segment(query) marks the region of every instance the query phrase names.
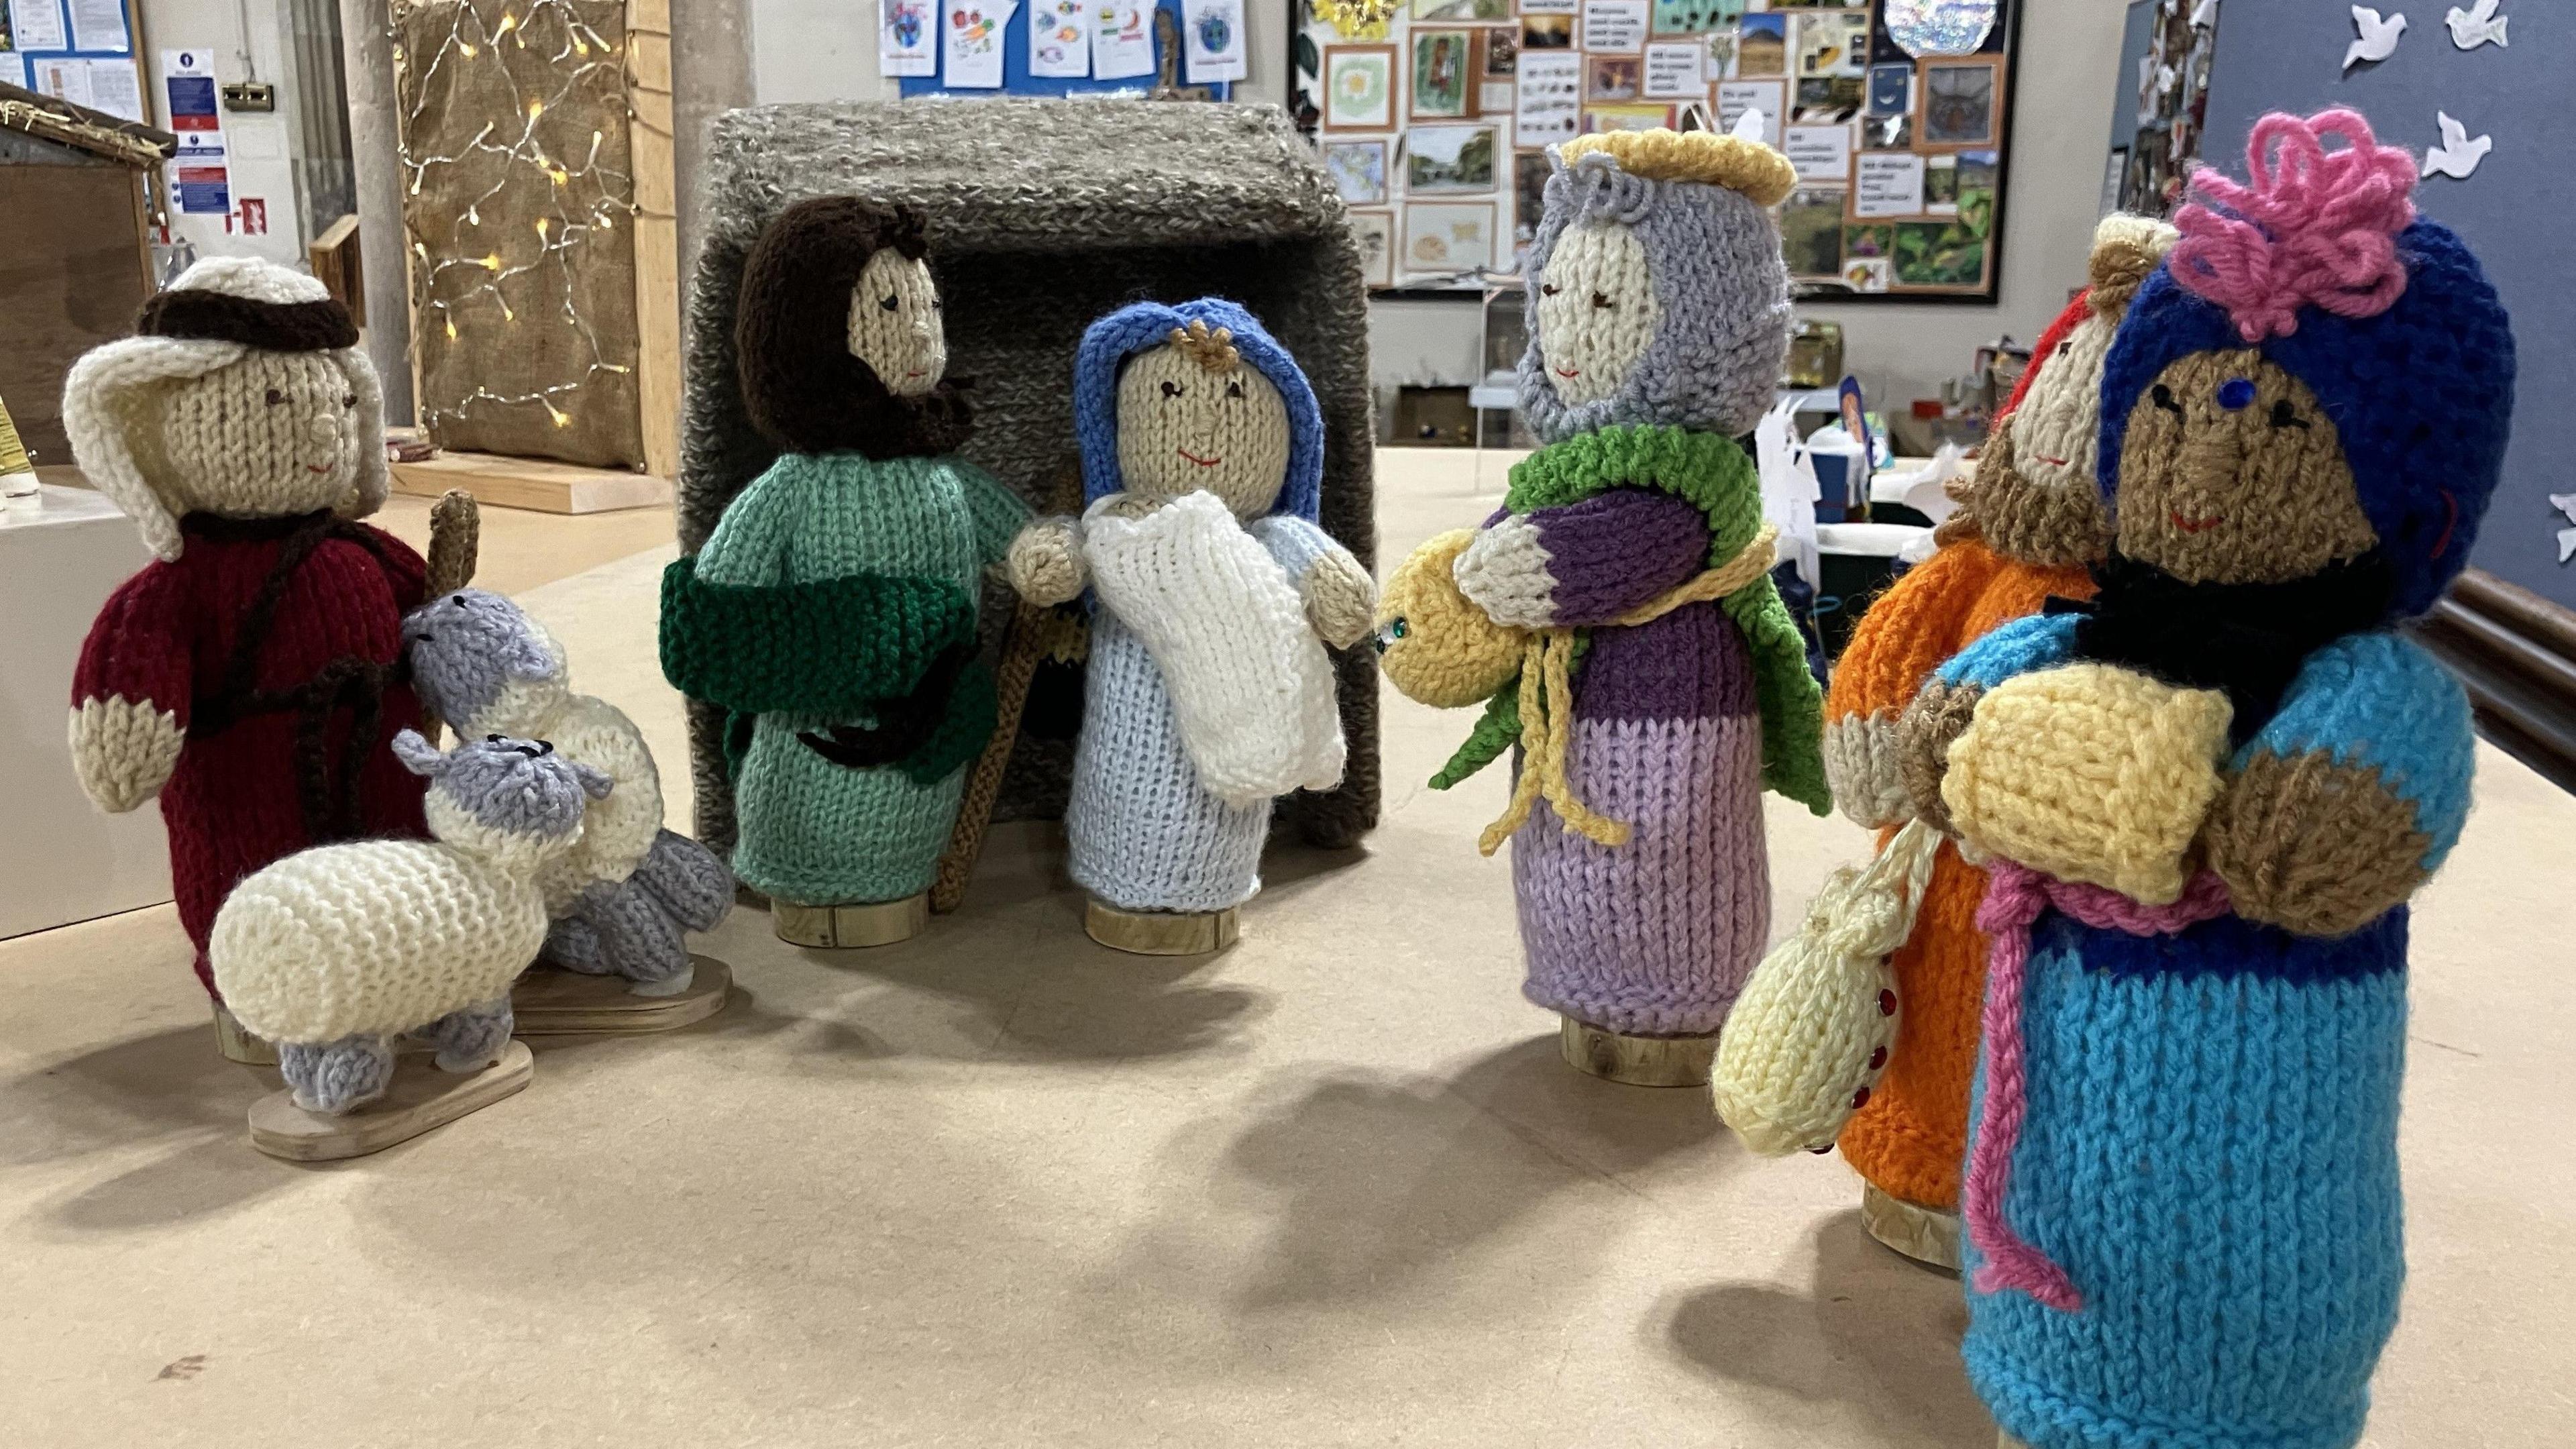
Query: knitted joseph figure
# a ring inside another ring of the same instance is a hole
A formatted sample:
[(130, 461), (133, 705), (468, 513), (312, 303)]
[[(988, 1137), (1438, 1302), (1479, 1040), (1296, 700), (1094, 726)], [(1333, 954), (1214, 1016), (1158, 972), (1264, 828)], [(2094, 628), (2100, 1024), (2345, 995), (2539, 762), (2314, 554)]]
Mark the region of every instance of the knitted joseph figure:
[(1978, 1101), (1964, 1191), (1971, 1310), (1964, 1354), (1974, 1383), (2003, 1428), (2040, 1449), (2176, 1445), (2343, 1449), (2362, 1435), (2370, 1374), (2396, 1318), (2402, 1269), (2396, 1128), (2404, 1047), (2407, 902), (2461, 833), (2474, 761), (2463, 692), (2396, 626), (2425, 611), (2465, 562), (2508, 441), (2515, 344), (2496, 294), (2456, 235), (2413, 212), (2414, 159), (2345, 110), (2310, 118), (2269, 115), (2254, 127), (2247, 186), (2201, 171), (2173, 253), (2142, 289), (2105, 363), (2098, 475), (2115, 508), (2114, 542), (2093, 604), (2003, 625), (1942, 668), (1908, 713), (1960, 837), (1996, 857), (1979, 923), (1993, 935)]
[(1765, 784), (1823, 814), (1829, 803), (1818, 752), (1820, 700), (1800, 639), (1767, 574), (1771, 551), (1753, 462), (1732, 442), (1767, 409), (1785, 354), (1790, 313), (1779, 236), (1768, 212), (1795, 179), (1778, 151), (1732, 135), (1654, 131), (1584, 137), (1557, 150), (1529, 268), (1532, 339), (1519, 368), (1522, 412), (1546, 446), (1513, 469), (1505, 506), (1455, 555), (1454, 585), (1497, 626), (1535, 631), (1518, 680), (1498, 691), (1469, 743), (1433, 783), (1453, 784), (1516, 741), (1526, 746), (1512, 809), (1484, 844), (1510, 832), (1529, 999), (1574, 1021), (1627, 1036), (1704, 1036), (1717, 1030), (1767, 940), (1769, 889), (1759, 792)]
[[(2173, 242), (2170, 225), (2116, 214), (2098, 226), (2088, 267), (2090, 285), (2042, 335), (2005, 414), (1980, 453), (1973, 482), (1938, 534), (1942, 547), (1873, 602), (1836, 666), (1826, 704), (1824, 759), (1836, 802), (1848, 817), (1872, 829), (1897, 826), (1913, 815), (1895, 738), (1899, 718), (1932, 669), (2002, 621), (2038, 613), (2048, 598), (2089, 599), (2094, 589), (2086, 569), (2108, 546), (2108, 523), (2094, 482), (2102, 367), (2116, 329), (2134, 296)], [(1890, 960), (1903, 1010), (1898, 1035), (1878, 1081), (1839, 1139), (1843, 1153), (1866, 1181), (1900, 1200), (1947, 1212), (1956, 1206), (1988, 944), (1973, 922), (1987, 879), (1945, 840), (1939, 848), (1913, 933)]]
[(1326, 645), (1345, 648), (1367, 635), (1376, 594), (1366, 569), (1317, 525), (1324, 435), (1317, 399), (1294, 361), (1246, 310), (1226, 300), (1204, 299), (1175, 306), (1140, 302), (1103, 317), (1086, 331), (1075, 360), (1074, 407), (1084, 472), (1085, 514), (1034, 523), (1011, 549), (1012, 582), (1035, 603), (1059, 603), (1091, 587), (1095, 598), (1082, 725), (1066, 817), (1072, 877), (1099, 901), (1126, 911), (1205, 913), (1233, 908), (1254, 894), (1274, 796), (1339, 783), (1345, 750)]
[(782, 903), (817, 906), (900, 901), (926, 891), (958, 810), (965, 764), (981, 750), (995, 724), (991, 674), (976, 657), (980, 578), (1028, 516), (1026, 507), (995, 479), (953, 454), (969, 434), (968, 406), (944, 375), (945, 342), (919, 215), (846, 198), (820, 198), (789, 207), (762, 234), (745, 263), (736, 340), (747, 411), (782, 456), (732, 502), (699, 554), (675, 561), (664, 580), (661, 646), (666, 676), (685, 693), (733, 712), (727, 738), (741, 826), (731, 862), (738, 877)]
[(136, 522), (156, 559), (114, 592), (90, 630), (73, 682), (70, 745), (83, 790), (103, 809), (122, 813), (160, 794), (180, 922), (196, 947), (195, 972), (214, 991), (205, 945), (219, 906), (237, 881), (279, 858), (327, 841), (423, 834), (422, 785), (386, 748), (395, 732), (420, 724), (419, 707), (401, 669), (400, 615), (424, 596), (424, 562), (396, 538), (354, 520), (380, 508), (389, 487), (379, 384), (347, 313), (316, 280), (267, 261), (218, 257), (197, 263), (143, 309), (135, 336), (84, 354), (67, 378), (63, 415), (77, 461), (93, 485)]

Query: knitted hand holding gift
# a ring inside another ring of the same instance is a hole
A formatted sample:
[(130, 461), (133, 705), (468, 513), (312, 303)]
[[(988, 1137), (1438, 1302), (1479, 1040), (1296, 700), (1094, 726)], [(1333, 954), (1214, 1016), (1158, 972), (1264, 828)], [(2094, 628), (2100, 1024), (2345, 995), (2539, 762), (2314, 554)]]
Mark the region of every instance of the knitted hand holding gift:
[(383, 1094), (392, 1077), (394, 1036), (417, 1035), (437, 1047), (437, 1066), (452, 1072), (472, 1071), (494, 1061), (511, 1036), (510, 988), (545, 940), (547, 912), (535, 878), (581, 839), (585, 808), (614, 789), (607, 774), (556, 753), (551, 743), (492, 736), (443, 755), (408, 729), (395, 737), (392, 752), (408, 770), (435, 781), (426, 806), (433, 841), (368, 840), (318, 847), (283, 859), (243, 880), (221, 908), (208, 946), (218, 987), (247, 1029), (279, 1045), (279, 1065), (300, 1107), (342, 1113)]
[(355, 520), (379, 508), (389, 485), (378, 383), (345, 310), (312, 278), (266, 261), (218, 257), (196, 264), (143, 309), (136, 336), (92, 350), (71, 370), (63, 410), (75, 457), (94, 486), (134, 520), (156, 559), (114, 593), (92, 626), (73, 682), (69, 739), (78, 778), (100, 808), (122, 812), (160, 795), (181, 924), (197, 945), (197, 974), (213, 989), (204, 946), (220, 903), (238, 879), (309, 844), (364, 835), (420, 835), (420, 786), (382, 748), (393, 731), (419, 723), (419, 708), (399, 669), (399, 614), (422, 599), (424, 564), (399, 540)]
[(616, 788), (589, 803), (578, 842), (548, 861), (536, 879), (552, 923), (546, 955), (569, 970), (626, 977), (642, 995), (669, 995), (686, 989), (694, 975), (684, 933), (712, 930), (730, 909), (735, 886), (729, 869), (703, 846), (664, 828), (659, 772), (640, 731), (624, 713), (596, 697), (572, 692), (564, 650), (544, 629), (503, 596), (469, 588), (432, 601), (405, 618), (402, 638), (422, 702), (468, 738), (494, 734), (551, 741), (562, 758), (599, 770)]

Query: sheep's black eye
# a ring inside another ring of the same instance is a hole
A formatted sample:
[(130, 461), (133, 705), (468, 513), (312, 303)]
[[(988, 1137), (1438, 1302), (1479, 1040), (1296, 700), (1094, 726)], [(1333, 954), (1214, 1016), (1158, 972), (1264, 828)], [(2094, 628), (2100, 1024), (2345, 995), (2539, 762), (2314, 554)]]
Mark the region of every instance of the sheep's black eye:
[(881, 309), (887, 312), (893, 312), (897, 310), (899, 304), (897, 296), (893, 294), (888, 294), (879, 303)]
[(1165, 381), (1160, 384), (1161, 395), (1166, 398), (1176, 397), (1182, 395), (1184, 390), (1180, 385), (1170, 381)]
[(1245, 395), (1242, 384), (1239, 380), (1228, 381), (1226, 392), (1227, 398), (1240, 399)]
[(486, 736), (486, 743), (500, 743), (504, 737), (497, 733), (491, 733)]
[(2306, 429), (2311, 426), (2308, 420), (2298, 415), (2290, 402), (2284, 398), (2274, 403), (2269, 416), (2269, 425), (2275, 429), (2293, 427)]
[(1596, 290), (1591, 295), (1591, 305), (1597, 309), (1606, 309), (1611, 308), (1615, 305), (1604, 293)]
[(2180, 415), (2184, 410), (2175, 398), (2169, 387), (2159, 382), (2151, 390), (2151, 400), (2155, 406)]
[(266, 391), (265, 401), (268, 406), (275, 406), (282, 405), (286, 400), (286, 396), (280, 389), (271, 388)]
[(344, 407), (353, 408), (357, 405), (358, 400), (353, 391), (344, 395), (343, 401)]

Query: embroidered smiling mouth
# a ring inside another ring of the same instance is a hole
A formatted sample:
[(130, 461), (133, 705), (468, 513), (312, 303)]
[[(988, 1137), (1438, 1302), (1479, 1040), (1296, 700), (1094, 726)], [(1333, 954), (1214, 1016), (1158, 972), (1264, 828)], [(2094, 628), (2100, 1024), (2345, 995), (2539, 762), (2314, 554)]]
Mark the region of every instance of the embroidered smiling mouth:
[(331, 465), (322, 465), (306, 464), (307, 470), (318, 475), (326, 475), (332, 471)]
[(1220, 456), (1203, 458), (1191, 453), (1187, 448), (1178, 448), (1179, 455), (1201, 467), (1213, 466), (1222, 461)]
[(2038, 461), (2057, 467), (2065, 467), (2068, 463), (2068, 459), (2050, 457), (2043, 455), (2034, 455)]
[(1578, 376), (1578, 370), (1572, 369), (1557, 368), (1553, 370), (1557, 376), (1564, 378), (1572, 378)]
[(2210, 515), (2188, 519), (2177, 509), (2169, 509), (2169, 518), (2173, 525), (2187, 534), (2198, 534), (2216, 527), (2225, 521), (2224, 515)]

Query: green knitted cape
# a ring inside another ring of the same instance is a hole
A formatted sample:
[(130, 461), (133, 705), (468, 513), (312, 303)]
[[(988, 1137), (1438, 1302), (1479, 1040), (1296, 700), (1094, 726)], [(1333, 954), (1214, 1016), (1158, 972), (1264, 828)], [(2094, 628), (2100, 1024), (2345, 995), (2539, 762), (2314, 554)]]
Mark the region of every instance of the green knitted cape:
[[(1727, 437), (1666, 426), (1615, 426), (1584, 433), (1539, 450), (1513, 468), (1504, 506), (1515, 513), (1565, 506), (1619, 487), (1657, 487), (1701, 508), (1712, 529), (1709, 565), (1722, 565), (1753, 539), (1763, 521), (1758, 475), (1751, 459)], [(1805, 643), (1768, 575), (1722, 598), (1718, 604), (1744, 633), (1753, 663), (1763, 742), (1764, 785), (1822, 817), (1832, 809), (1821, 756), (1822, 692), (1808, 668)], [(1498, 757), (1520, 738), (1517, 680), (1495, 693), (1467, 741), (1430, 783), (1446, 789)]]
[(669, 564), (662, 579), (660, 649), (665, 676), (683, 693), (743, 713), (800, 713), (848, 715), (910, 692), (931, 662), (952, 644), (974, 637), (976, 604), (957, 586), (939, 577), (869, 575), (760, 587), (705, 583), (695, 576), (696, 557), (688, 554)]

